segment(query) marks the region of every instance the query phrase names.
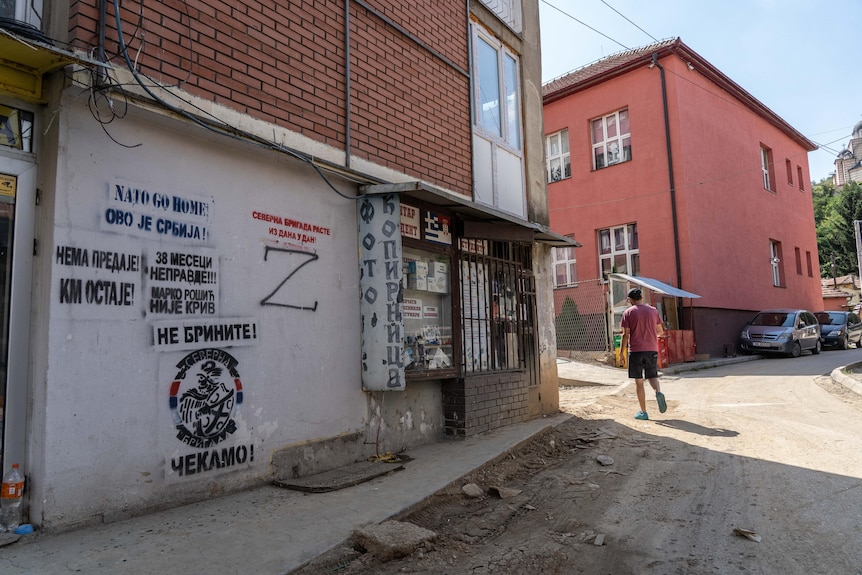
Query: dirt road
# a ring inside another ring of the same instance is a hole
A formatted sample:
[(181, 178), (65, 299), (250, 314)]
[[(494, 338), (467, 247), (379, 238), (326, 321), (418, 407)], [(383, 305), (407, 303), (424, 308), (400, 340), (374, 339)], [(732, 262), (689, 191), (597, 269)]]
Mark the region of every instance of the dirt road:
[[(828, 354), (791, 359), (758, 361), (663, 378), (663, 386), (670, 408), (660, 415), (654, 401), (648, 405), (652, 421), (636, 421), (632, 417), (637, 408), (633, 385), (611, 394), (608, 388), (577, 388), (561, 390), (561, 407), (574, 417), (516, 453), (440, 492), (428, 506), (401, 520), (435, 531), (438, 541), (403, 558), (382, 562), (375, 555), (344, 548), (301, 570), (302, 575), (322, 573), (359, 574), (615, 574), (862, 574), (862, 399), (818, 374), (830, 372)], [(480, 497), (467, 497), (461, 487), (474, 482), (483, 490)]]

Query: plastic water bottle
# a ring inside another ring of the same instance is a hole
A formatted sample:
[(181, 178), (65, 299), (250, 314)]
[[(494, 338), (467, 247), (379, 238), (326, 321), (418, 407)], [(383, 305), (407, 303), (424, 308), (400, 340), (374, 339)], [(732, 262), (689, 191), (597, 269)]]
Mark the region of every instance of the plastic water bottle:
[(22, 517), (22, 507), (24, 479), (19, 470), (19, 466), (16, 462), (3, 478), (0, 493), (0, 526), (11, 532), (20, 525)]

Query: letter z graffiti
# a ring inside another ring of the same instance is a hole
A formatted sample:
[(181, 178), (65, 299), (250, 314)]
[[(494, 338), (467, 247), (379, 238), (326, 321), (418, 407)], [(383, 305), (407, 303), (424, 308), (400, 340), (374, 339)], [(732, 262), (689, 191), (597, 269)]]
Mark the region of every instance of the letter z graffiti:
[(296, 294), (291, 292), (286, 285), (302, 268), (320, 258), (317, 254), (305, 252), (305, 251), (265, 246), (264, 262), (270, 262), (270, 255), (272, 251), (272, 265), (285, 265), (285, 270), (287, 274), (271, 293), (260, 302), (262, 306), (280, 306), (294, 309), (316, 311), (318, 302), (315, 300), (312, 304), (296, 302)]

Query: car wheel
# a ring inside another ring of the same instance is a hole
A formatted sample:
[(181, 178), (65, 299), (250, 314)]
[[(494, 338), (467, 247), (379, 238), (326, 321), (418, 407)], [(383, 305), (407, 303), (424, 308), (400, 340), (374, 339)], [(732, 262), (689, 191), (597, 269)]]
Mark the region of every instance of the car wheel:
[(838, 345), (839, 349), (844, 350), (848, 349), (849, 345), (849, 340), (847, 335), (846, 334), (839, 340)]
[[(815, 342), (815, 346), (812, 350), (812, 354), (816, 355), (820, 353), (821, 349), (821, 343), (819, 339)], [(845, 344), (845, 348), (846, 350), (846, 346)]]
[(793, 344), (790, 355), (795, 358), (797, 358), (801, 355), (801, 351), (802, 351), (800, 342), (796, 341)]

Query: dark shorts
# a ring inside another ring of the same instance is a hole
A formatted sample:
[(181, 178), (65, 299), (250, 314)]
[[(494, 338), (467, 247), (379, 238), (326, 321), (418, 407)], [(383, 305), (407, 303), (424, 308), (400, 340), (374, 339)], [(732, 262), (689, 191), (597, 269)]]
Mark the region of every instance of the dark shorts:
[(657, 378), (658, 374), (657, 363), (658, 353), (654, 351), (643, 351), (641, 352), (630, 352), (628, 359), (628, 377), (636, 379), (644, 379)]

